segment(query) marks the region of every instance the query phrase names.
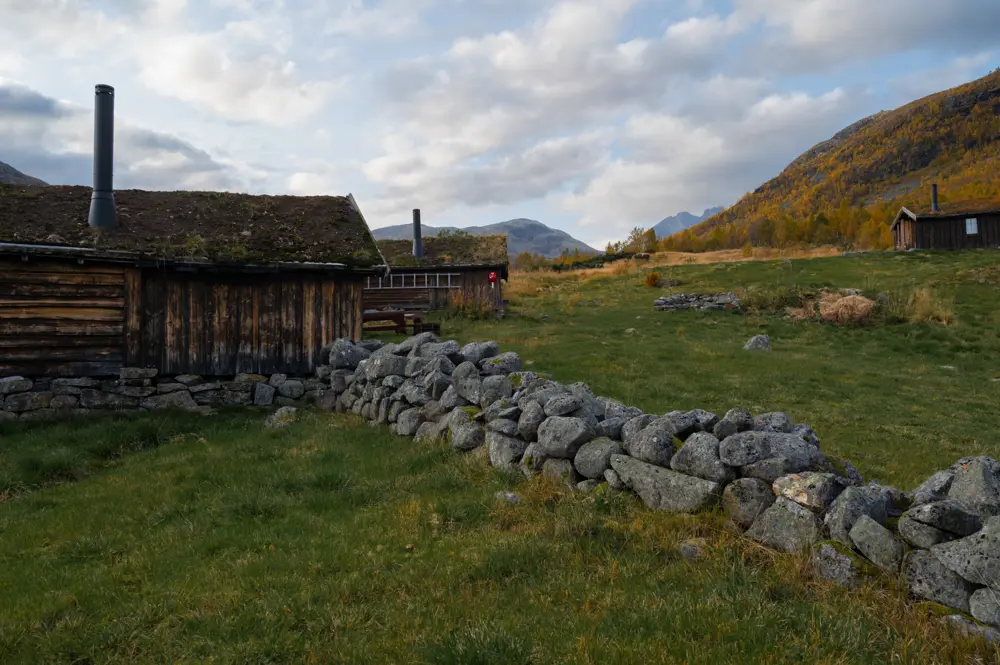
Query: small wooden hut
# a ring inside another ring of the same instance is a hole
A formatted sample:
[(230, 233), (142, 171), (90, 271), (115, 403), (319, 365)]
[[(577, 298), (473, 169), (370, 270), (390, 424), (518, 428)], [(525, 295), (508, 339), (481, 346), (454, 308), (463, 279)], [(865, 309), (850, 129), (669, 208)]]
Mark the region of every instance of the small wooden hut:
[(364, 291), (364, 306), (366, 310), (389, 310), (424, 311), (444, 308), (459, 294), (466, 299), (484, 302), (494, 309), (500, 309), (503, 304), (503, 282), (508, 279), (509, 265), (506, 236), (449, 235), (444, 237), (423, 237), (421, 256), (414, 256), (412, 240), (378, 240), (378, 246), (391, 269), (390, 275), (367, 277)]
[(901, 207), (891, 226), (895, 250), (921, 249), (955, 249), (1000, 248), (1000, 208), (994, 204), (978, 204), (974, 202), (961, 202), (938, 204), (936, 184), (932, 189), (931, 205), (927, 208), (911, 207)]
[(308, 375), (319, 362), (321, 347), (339, 337), (360, 338), (362, 327), (362, 293), (366, 280), (386, 273), (385, 262), (353, 197), (257, 196), (210, 192), (158, 192), (123, 190), (116, 192), (118, 223), (113, 230), (99, 230), (87, 225), (92, 189), (84, 187), (19, 187), (0, 184), (0, 375), (96, 377), (117, 375), (122, 367), (154, 367), (162, 374), (234, 375), (245, 372)]

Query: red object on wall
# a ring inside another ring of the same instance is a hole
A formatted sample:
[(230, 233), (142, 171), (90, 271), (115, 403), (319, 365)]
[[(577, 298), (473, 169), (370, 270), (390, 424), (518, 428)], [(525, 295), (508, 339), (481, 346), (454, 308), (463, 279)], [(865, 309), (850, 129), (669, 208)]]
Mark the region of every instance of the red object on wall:
[(496, 272), (489, 272), (488, 277), (489, 282), (494, 284), (497, 280), (497, 276)]

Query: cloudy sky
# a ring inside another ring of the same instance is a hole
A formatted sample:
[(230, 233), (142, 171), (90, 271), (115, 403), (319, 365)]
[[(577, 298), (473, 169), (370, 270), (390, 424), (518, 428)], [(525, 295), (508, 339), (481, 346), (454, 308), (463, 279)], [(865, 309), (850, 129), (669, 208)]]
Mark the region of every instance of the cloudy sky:
[(91, 184), (93, 84), (116, 86), (116, 187), (156, 189), (216, 189), (278, 194), (354, 194), (373, 227), (408, 222), (411, 208), (420, 207), (427, 224), (465, 226), (527, 216), (555, 226), (597, 246), (680, 211), (729, 204), (775, 174), (796, 155), (862, 116), (983, 75), (1000, 65), (1000, 1), (988, 0), (0, 0), (0, 160), (54, 184)]

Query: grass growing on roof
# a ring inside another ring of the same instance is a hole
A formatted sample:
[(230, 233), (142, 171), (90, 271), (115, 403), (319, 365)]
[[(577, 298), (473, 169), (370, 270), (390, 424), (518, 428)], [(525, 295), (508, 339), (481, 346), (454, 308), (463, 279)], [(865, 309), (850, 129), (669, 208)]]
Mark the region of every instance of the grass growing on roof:
[[(259, 662), (280, 663), (592, 663), (603, 662), (770, 663), (905, 663), (988, 662), (998, 651), (954, 638), (924, 610), (900, 602), (900, 593), (873, 586), (852, 593), (810, 580), (801, 558), (778, 555), (736, 539), (717, 518), (672, 516), (648, 511), (633, 497), (602, 491), (584, 497), (543, 479), (527, 483), (488, 468), (481, 455), (458, 455), (444, 445), (418, 444), (344, 416), (311, 415), (280, 431), (262, 428), (263, 415), (228, 414), (198, 422), (199, 435), (122, 458), (115, 467), (75, 483), (30, 492), (0, 505), (0, 589), (0, 661), (7, 663)], [(693, 537), (706, 538), (706, 557), (691, 565), (678, 554), (677, 545)], [(493, 494), (514, 489), (523, 496), (519, 505), (497, 500)], [(179, 416), (165, 427), (181, 430), (191, 419)]]

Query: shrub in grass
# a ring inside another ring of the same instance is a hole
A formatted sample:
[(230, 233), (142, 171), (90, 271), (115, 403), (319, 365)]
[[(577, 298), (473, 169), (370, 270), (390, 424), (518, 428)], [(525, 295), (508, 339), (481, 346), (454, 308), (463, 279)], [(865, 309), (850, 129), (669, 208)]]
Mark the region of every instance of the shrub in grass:
[(489, 302), (475, 298), (470, 297), (462, 291), (456, 291), (449, 298), (449, 305), (443, 314), (445, 318), (462, 319), (473, 321), (486, 320), (495, 316), (495, 310)]
[(662, 285), (662, 281), (660, 273), (656, 272), (647, 273), (644, 279), (644, 282), (647, 287), (653, 288), (657, 288)]

